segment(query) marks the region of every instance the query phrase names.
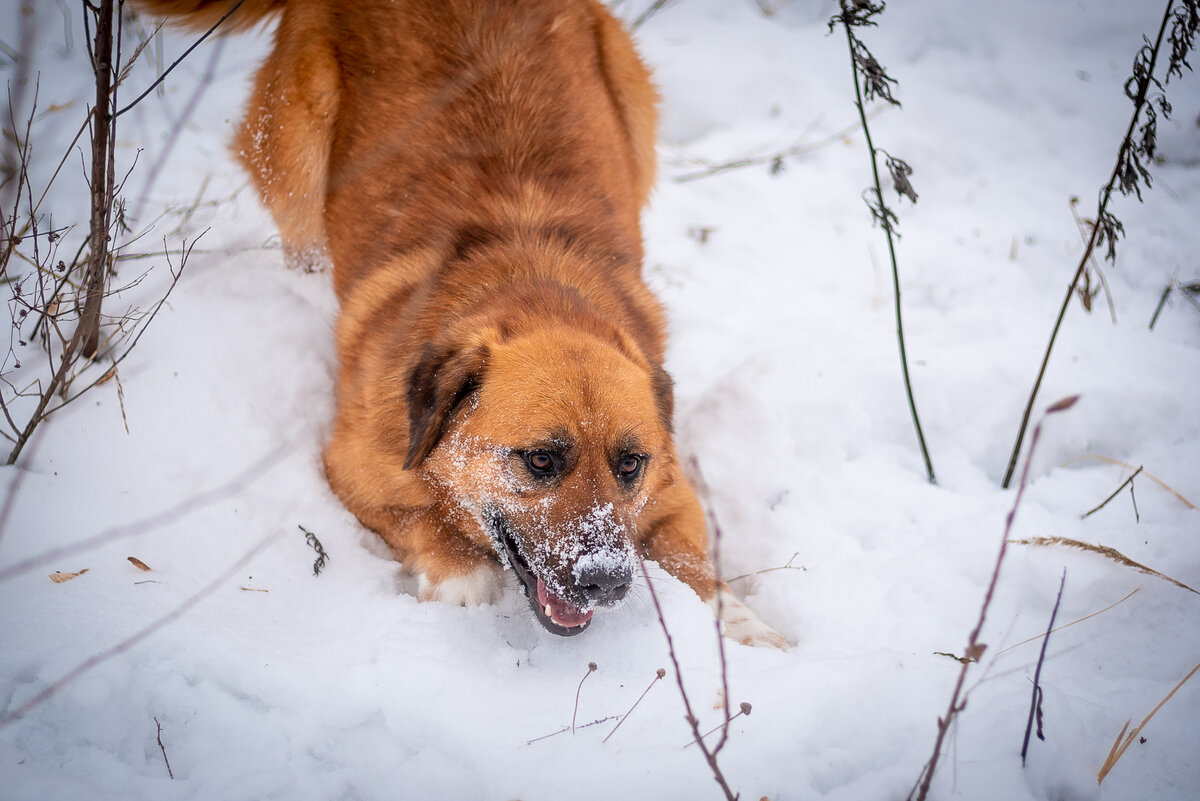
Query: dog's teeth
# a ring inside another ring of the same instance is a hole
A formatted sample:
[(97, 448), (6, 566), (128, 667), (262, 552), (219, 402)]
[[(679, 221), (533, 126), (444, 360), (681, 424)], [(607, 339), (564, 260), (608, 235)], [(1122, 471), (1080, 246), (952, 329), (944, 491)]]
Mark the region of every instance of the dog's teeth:
[(544, 610), (545, 615), (548, 617), (552, 617), (552, 610), (550, 605), (546, 603)]

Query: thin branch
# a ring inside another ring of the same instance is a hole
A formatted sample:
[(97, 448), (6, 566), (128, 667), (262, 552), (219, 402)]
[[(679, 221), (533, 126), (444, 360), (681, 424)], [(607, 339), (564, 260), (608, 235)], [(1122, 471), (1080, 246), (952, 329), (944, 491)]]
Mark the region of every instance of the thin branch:
[(163, 756), (168, 772), (170, 778), (174, 779), (173, 771), (172, 771), (162, 739), (162, 726), (155, 715), (154, 720), (157, 727), (157, 741)]
[(1021, 752), (1022, 766), (1025, 766), (1031, 734), (1036, 713), (1038, 720), (1038, 728), (1037, 733), (1039, 740), (1045, 740), (1042, 731), (1040, 711), (1042, 696), (1040, 681), (1041, 673), (1050, 636), (1054, 629), (1054, 624), (1060, 605), (1065, 585), (1066, 572), (1064, 568), (1059, 588), (1046, 633), (1043, 638), (1040, 652), (1035, 671), (1030, 709)]
[[(894, 308), (903, 381), (908, 404), (929, 482), (936, 483), (936, 478), (916, 406), (909, 371), (901, 309), (901, 290), (893, 235), (897, 217), (885, 204), (877, 161), (877, 150), (873, 144), (864, 103), (864, 94), (860, 82), (860, 70), (864, 71), (863, 80), (867, 81), (867, 96), (879, 96), (895, 105), (899, 103), (891, 96), (889, 84), (896, 82), (887, 76), (854, 34), (853, 29), (856, 25), (874, 25), (870, 17), (882, 11), (885, 5), (841, 0), (842, 14), (830, 20), (830, 26), (840, 22), (845, 30), (852, 70), (856, 104), (870, 159), (873, 182), (874, 203), (868, 202), (873, 214), (885, 232), (892, 269)], [(907, 182), (907, 176), (912, 170), (905, 164), (888, 156), (888, 162), (899, 193), (915, 200), (915, 196)], [(898, 173), (904, 180), (903, 185), (897, 177)]]
[(65, 557), (86, 551), (114, 541), (156, 529), (229, 496), (234, 491), (255, 481), (282, 458), (291, 448), (282, 446), (272, 450), (256, 460), (226, 482), (212, 489), (198, 493), (164, 510), (130, 523), (111, 527), (97, 534), (71, 544), (54, 548), (0, 569), (0, 582), (8, 580), (35, 568), (59, 561)]
[(211, 35), (232, 15), (241, 7), (245, 0), (238, 0), (235, 5), (189, 47), (139, 96), (115, 113), (114, 117), (119, 117), (134, 107), (158, 87), (175, 68), (184, 60), (204, 41)]
[(571, 731), (573, 735), (576, 730), (576, 723), (579, 700), (582, 687), (584, 682), (591, 674), (597, 670), (597, 664), (594, 662), (588, 662), (588, 670), (580, 681), (576, 691), (571, 724)]
[[(616, 725), (601, 742), (605, 743), (611, 738), (653, 687), (655, 684), (665, 676), (665, 669), (658, 668), (655, 676), (647, 687), (624, 715), (620, 719)], [(571, 730), (574, 731), (574, 722)], [(581, 680), (580, 686), (583, 685)]]
[[(971, 664), (980, 660), (987, 646), (979, 641), (996, 588), (1017, 512), (1021, 504), (1028, 480), (1033, 455), (1042, 430), (1044, 419), (1034, 427), (1029, 452), (1026, 456), (1016, 496), (1012, 506), (1006, 517), (1003, 535), (990, 580), (985, 593), (976, 624), (969, 636), (966, 650), (961, 660), (962, 666), (952, 692), (946, 713), (938, 719), (938, 729), (932, 754), (908, 798), (923, 801), (927, 798), (940, 757), (945, 739), (956, 717), (966, 707), (966, 700), (962, 696), (966, 677)], [(1059, 401), (1047, 408), (1044, 416), (1070, 409), (1078, 399), (1077, 395)]]
[(1098, 505), (1084, 514), (1081, 519), (1085, 519), (1101, 509), (1117, 496), (1126, 486), (1131, 485), (1133, 481), (1142, 471), (1142, 466), (1139, 466), (1114, 492)]
[(1148, 55), (1145, 73), (1138, 78), (1140, 60), (1135, 59), (1135, 76), (1131, 80), (1137, 80), (1137, 92), (1133, 96), (1134, 110), (1118, 151), (1118, 156), (1109, 180), (1101, 191), (1096, 216), (1089, 239), (1065, 294), (1053, 327), (1032, 389), (1022, 415), (1021, 421), (1001, 486), (1005, 489), (1009, 488), (1032, 412), (1060, 329), (1077, 287), (1087, 268), (1094, 249), (1107, 239), (1109, 259), (1115, 261), (1115, 240), (1124, 230), (1122, 224), (1107, 210), (1112, 194), (1120, 186), (1124, 192), (1129, 185), (1129, 162), (1134, 149), (1134, 134), (1147, 102), (1147, 98), (1159, 52), (1171, 15), (1173, 0), (1169, 0), (1155, 41)]
[(686, 711), (686, 719), (716, 781), (728, 801), (737, 801), (738, 796), (731, 790), (718, 764), (716, 755), (707, 747), (699, 730), (698, 719), (694, 713), (687, 693), (683, 683), (682, 675), (670, 632), (668, 627), (653, 583), (650, 579), (644, 559), (639, 552), (638, 558), (642, 573), (646, 580), (656, 615), (667, 642), (668, 654), (673, 666), (677, 685)]
[(13, 711), (0, 718), (0, 729), (20, 719), (91, 669), (128, 650), (158, 631), (182, 617), (185, 613), (214, 592), (262, 551), (280, 537), (280, 532), (263, 539), (217, 577), (168, 613), (126, 638), (81, 663)]

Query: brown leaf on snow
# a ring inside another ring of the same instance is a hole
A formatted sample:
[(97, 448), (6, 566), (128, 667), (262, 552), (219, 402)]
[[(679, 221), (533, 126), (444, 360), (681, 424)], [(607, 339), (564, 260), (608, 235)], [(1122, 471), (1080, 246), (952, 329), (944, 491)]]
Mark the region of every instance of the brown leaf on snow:
[(62, 583), (75, 578), (87, 572), (90, 569), (83, 569), (76, 572), (65, 572), (57, 571), (49, 575), (49, 578), (56, 583)]
[(139, 559), (133, 556), (130, 556), (126, 558), (131, 564), (140, 570), (145, 571), (150, 571), (151, 569), (148, 565)]

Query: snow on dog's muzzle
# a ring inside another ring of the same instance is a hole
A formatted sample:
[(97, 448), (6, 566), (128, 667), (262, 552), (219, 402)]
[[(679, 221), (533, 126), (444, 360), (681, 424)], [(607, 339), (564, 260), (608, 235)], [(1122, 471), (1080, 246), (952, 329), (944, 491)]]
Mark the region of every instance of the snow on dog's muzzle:
[[(595, 533), (590, 527), (597, 516), (611, 516), (610, 507), (584, 517), (573, 534), (588, 534), (563, 538), (554, 551), (525, 547), (501, 513), (493, 511), (486, 516), (503, 560), (513, 569), (539, 622), (550, 632), (562, 636), (573, 636), (582, 632), (590, 623), (596, 607), (614, 605), (624, 598), (633, 582), (632, 550), (621, 537), (603, 536), (597, 545)], [(569, 565), (570, 581), (562, 581), (551, 567), (555, 563)], [(609, 525), (605, 535), (620, 533), (615, 525)]]

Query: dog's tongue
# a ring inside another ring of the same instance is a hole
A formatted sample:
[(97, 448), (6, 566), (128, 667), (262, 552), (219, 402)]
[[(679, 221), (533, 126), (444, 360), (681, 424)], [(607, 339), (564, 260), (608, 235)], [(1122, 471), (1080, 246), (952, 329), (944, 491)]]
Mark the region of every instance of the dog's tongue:
[(537, 579), (537, 595), (539, 603), (545, 613), (554, 623), (566, 628), (571, 628), (582, 625), (588, 621), (593, 616), (593, 610), (584, 611), (574, 606), (565, 600), (549, 592), (543, 580)]

